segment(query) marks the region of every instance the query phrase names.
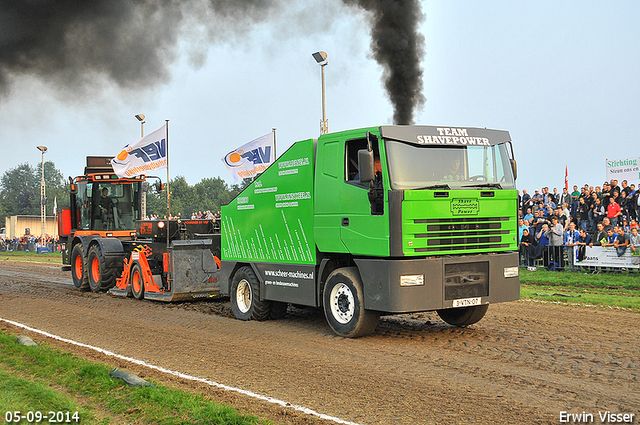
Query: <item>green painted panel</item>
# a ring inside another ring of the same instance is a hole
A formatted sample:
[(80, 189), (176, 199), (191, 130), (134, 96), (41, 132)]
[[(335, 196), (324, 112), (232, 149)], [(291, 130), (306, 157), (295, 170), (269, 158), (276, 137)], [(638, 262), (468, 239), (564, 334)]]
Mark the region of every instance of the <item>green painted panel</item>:
[(222, 207), (222, 259), (229, 260), (297, 264), (316, 264), (316, 255), (313, 224), (313, 178), (314, 172), (313, 139), (295, 143), (280, 158), (228, 205)]

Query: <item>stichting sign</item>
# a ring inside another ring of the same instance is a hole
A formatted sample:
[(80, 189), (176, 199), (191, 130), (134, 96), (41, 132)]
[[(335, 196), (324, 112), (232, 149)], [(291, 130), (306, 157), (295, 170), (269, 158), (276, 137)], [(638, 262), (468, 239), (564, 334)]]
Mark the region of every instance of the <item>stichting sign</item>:
[(625, 180), (632, 181), (636, 181), (640, 180), (640, 176), (639, 157), (629, 157), (631, 158), (619, 159), (606, 159), (606, 169), (607, 181), (614, 179), (620, 181)]

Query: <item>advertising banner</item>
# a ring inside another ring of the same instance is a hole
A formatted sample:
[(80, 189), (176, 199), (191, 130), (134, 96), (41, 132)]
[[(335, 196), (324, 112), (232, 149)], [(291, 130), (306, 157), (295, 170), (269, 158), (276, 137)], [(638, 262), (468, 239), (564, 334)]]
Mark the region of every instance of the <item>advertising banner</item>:
[(110, 161), (115, 172), (120, 178), (131, 177), (146, 174), (167, 168), (167, 160), (166, 137), (167, 126), (165, 124), (156, 130), (130, 144), (126, 145), (118, 155)]
[[(575, 257), (575, 265), (579, 266), (600, 267), (629, 268), (640, 268), (640, 256), (632, 255), (632, 250), (628, 248), (622, 257), (617, 255), (617, 251), (615, 247), (604, 247), (598, 246), (588, 247), (587, 245), (584, 260), (579, 262)], [(577, 255), (577, 249), (573, 251)]]
[(623, 180), (634, 181), (634, 182), (640, 180), (640, 176), (639, 157), (631, 157), (629, 158), (612, 160), (608, 159), (606, 161), (606, 168), (607, 182), (614, 178), (620, 182)]
[(271, 132), (248, 143), (226, 154), (222, 159), (227, 169), (232, 175), (235, 181), (246, 178), (256, 177), (256, 175), (265, 171), (274, 160), (274, 133)]

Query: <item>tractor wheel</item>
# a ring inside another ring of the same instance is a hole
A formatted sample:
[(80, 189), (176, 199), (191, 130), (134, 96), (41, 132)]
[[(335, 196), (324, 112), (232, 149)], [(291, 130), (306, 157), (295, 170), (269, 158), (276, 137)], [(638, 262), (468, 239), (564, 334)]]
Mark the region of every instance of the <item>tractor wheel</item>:
[(244, 266), (237, 270), (234, 276), (231, 284), (230, 295), (232, 303), (232, 310), (236, 318), (240, 320), (256, 320), (261, 321), (269, 318), (271, 307), (271, 302), (264, 300), (260, 300), (260, 284), (253, 270), (249, 266)]
[(482, 305), (458, 308), (454, 308), (439, 310), (437, 312), (441, 319), (450, 325), (459, 326), (465, 326), (473, 324), (477, 322), (483, 318), (488, 309), (489, 304), (484, 304)]
[(89, 290), (88, 274), (84, 262), (83, 254), (83, 250), (82, 245), (78, 244), (73, 247), (70, 259), (71, 265), (71, 272), (74, 285), (76, 288), (82, 291), (86, 291)]
[(378, 325), (380, 312), (364, 309), (364, 303), (363, 286), (358, 271), (356, 267), (335, 269), (328, 277), (323, 292), (323, 303), (325, 316), (330, 326), (336, 334), (345, 337), (355, 338), (371, 334)]
[(136, 261), (131, 268), (130, 275), (130, 280), (131, 290), (133, 295), (136, 299), (141, 300), (144, 298), (144, 281), (143, 277), (142, 268), (138, 262)]
[(274, 320), (282, 319), (286, 314), (288, 306), (288, 304), (289, 303), (272, 301), (269, 315), (269, 319)]
[(87, 265), (89, 286), (92, 292), (98, 292), (102, 290), (107, 290), (114, 286), (119, 273), (117, 268), (107, 268), (104, 252), (100, 245), (94, 245), (89, 249)]

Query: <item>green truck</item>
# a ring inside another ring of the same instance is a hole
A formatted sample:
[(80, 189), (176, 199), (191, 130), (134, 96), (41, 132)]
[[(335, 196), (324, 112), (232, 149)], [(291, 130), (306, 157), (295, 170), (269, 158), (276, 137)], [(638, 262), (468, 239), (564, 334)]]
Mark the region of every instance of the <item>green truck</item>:
[(144, 176), (119, 179), (113, 172), (108, 157), (88, 157), (84, 175), (71, 180), (70, 207), (58, 211), (59, 236), (65, 243), (63, 262), (78, 289), (167, 302), (200, 299), (220, 294), (230, 296), (234, 317), (243, 320), (262, 320), (284, 316), (289, 304), (323, 308), (329, 325), (338, 336), (357, 337), (372, 333), (382, 315), (435, 310), (448, 324), (463, 326), (478, 322), (485, 314), (489, 304), (519, 299), (515, 167), (509, 132), (485, 129), (418, 126), (382, 126), (328, 134), (295, 143), (223, 210), (221, 222), (209, 220), (141, 220), (141, 195), (149, 188)]
[(283, 316), (288, 304), (322, 307), (329, 324), (336, 334), (346, 337), (359, 337), (373, 332), (381, 315), (435, 310), (446, 323), (459, 326), (472, 324), (484, 317), (489, 304), (519, 299), (516, 168), (509, 132), (478, 128), (411, 126), (381, 126), (333, 133), (295, 143), (228, 205), (222, 208), (221, 237), (220, 293), (230, 295), (234, 316), (242, 320), (262, 320)]

